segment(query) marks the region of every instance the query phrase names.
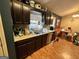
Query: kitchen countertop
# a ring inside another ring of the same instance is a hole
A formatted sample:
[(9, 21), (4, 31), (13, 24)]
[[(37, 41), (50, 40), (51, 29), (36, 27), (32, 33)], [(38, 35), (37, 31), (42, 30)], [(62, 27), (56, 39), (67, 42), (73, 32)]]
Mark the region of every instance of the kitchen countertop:
[(43, 33), (37, 34), (31, 34), (20, 36), (14, 36), (14, 42), (20, 41), (23, 40), (34, 37), (42, 35), (47, 34), (54, 32), (54, 29), (53, 31), (49, 30), (48, 31)]

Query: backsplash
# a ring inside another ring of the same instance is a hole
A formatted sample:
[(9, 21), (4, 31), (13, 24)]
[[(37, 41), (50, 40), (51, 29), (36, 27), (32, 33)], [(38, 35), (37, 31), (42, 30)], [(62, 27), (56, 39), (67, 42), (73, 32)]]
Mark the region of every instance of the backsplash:
[(24, 35), (29, 34), (29, 29), (28, 25), (24, 24), (19, 25), (21, 24), (17, 24), (13, 26), (14, 35), (16, 36), (19, 35), (20, 36)]

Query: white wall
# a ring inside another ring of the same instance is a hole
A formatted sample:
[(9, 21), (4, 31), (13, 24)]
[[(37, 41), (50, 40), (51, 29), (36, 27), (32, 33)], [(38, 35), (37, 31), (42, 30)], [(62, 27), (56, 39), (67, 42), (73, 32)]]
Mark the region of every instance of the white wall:
[(69, 27), (71, 27), (73, 32), (79, 32), (79, 17), (77, 18), (72, 18), (72, 15), (67, 15), (69, 16), (66, 16), (62, 18), (61, 27), (62, 27), (66, 29)]

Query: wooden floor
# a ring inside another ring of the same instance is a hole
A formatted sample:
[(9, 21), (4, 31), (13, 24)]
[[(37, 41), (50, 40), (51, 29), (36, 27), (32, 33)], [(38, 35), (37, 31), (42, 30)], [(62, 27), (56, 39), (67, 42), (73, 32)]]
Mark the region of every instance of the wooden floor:
[(79, 59), (79, 46), (76, 46), (72, 44), (72, 43), (67, 41), (63, 39), (60, 39), (58, 42), (52, 43), (42, 48), (35, 52), (30, 56), (29, 56), (26, 58), (24, 59)]

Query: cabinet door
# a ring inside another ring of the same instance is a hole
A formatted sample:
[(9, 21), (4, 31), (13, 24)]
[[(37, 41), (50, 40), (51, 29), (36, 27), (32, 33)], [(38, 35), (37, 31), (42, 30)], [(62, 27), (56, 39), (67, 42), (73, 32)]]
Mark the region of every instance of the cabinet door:
[(12, 1), (11, 11), (13, 20), (14, 25), (15, 24), (30, 24), (30, 7), (18, 1)]
[(16, 25), (16, 23), (21, 23), (22, 17), (22, 4), (18, 2), (13, 2), (12, 6), (13, 6), (12, 10), (13, 8), (13, 18), (14, 16), (13, 21)]
[(56, 36), (56, 32), (53, 32), (51, 41), (55, 40)]
[(46, 35), (42, 35), (42, 46), (45, 46), (47, 43), (47, 38), (48, 34), (44, 34)]
[(50, 12), (46, 12), (45, 15), (45, 24), (48, 25), (50, 24), (51, 16)]
[(25, 44), (21, 44), (23, 45), (16, 46), (16, 54), (18, 59), (23, 59), (34, 52), (34, 41), (30, 41), (32, 42), (28, 42)]
[(28, 55), (32, 54), (35, 50), (35, 48), (34, 41), (31, 42), (28, 42), (27, 44), (27, 48), (26, 46), (28, 53), (27, 51)]
[(35, 49), (37, 50), (41, 48), (42, 46), (41, 41), (42, 37), (40, 36), (38, 37), (36, 37), (35, 44)]
[(16, 49), (16, 53), (17, 59), (25, 59), (23, 58), (29, 54), (27, 53), (28, 51), (26, 47), (27, 47), (27, 44), (22, 44), (24, 45), (17, 46)]
[(24, 4), (23, 5), (23, 23), (30, 24), (30, 7), (29, 7)]

